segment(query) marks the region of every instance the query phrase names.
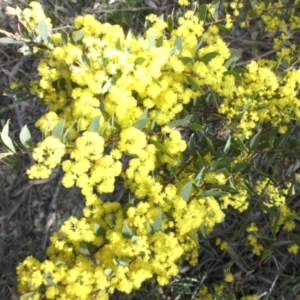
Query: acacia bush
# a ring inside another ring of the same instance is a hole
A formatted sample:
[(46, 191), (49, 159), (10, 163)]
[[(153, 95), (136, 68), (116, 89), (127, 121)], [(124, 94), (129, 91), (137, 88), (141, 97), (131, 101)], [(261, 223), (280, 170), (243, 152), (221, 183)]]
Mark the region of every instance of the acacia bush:
[[(217, 1), (191, 7), (189, 1), (179, 0), (181, 8), (166, 19), (150, 14), (146, 19), (146, 29), (142, 36), (134, 36), (130, 31), (125, 35), (121, 26), (98, 22), (92, 15), (78, 16), (71, 31), (51, 30), (51, 20), (47, 18), (38, 2), (33, 2), (24, 10), (12, 10), (22, 27), (21, 37), (7, 33), (2, 42), (21, 42), (23, 53), (35, 53), (40, 59), (38, 70), (40, 78), (31, 82), (31, 90), (49, 106), (49, 111), (35, 123), (44, 136), (40, 143), (34, 144), (26, 127), (20, 134), (21, 143), (31, 151), (35, 163), (27, 172), (30, 179), (49, 177), (54, 168), (61, 166), (64, 173), (62, 184), (67, 188), (78, 186), (85, 197), (85, 206), (82, 218), (70, 217), (50, 239), (51, 243), (47, 250), (47, 259), (40, 261), (29, 255), (17, 268), (19, 299), (108, 299), (110, 294), (120, 291), (128, 294), (140, 288), (144, 281), (154, 279), (162, 286), (167, 284), (179, 271), (184, 262), (197, 266), (199, 258), (199, 238), (212, 234), (217, 225), (225, 221), (226, 215), (233, 213), (245, 219), (238, 235), (246, 237), (246, 248), (261, 261), (269, 259), (277, 247), (285, 247), (291, 256), (299, 252), (300, 240), (296, 233), (298, 213), (293, 207), (299, 191), (299, 175), (293, 170), (282, 175), (273, 166), (287, 158), (297, 158), (300, 105), (298, 92), (300, 77), (298, 68), (299, 50), (293, 40), (293, 31), (299, 28), (300, 19), (297, 15), (299, 0), (292, 8), (281, 1), (252, 2), (252, 7), (245, 9), (241, 1), (230, 1), (223, 6)], [(228, 46), (223, 36), (235, 26), (246, 28), (252, 18), (262, 18), (265, 32), (273, 33), (275, 59), (258, 58), (240, 67), (237, 63), (239, 59)], [(201, 287), (196, 299), (213, 299), (214, 295), (225, 296), (226, 284), (236, 280), (228, 267), (223, 276), (223, 284)], [(3, 141), (11, 151), (16, 151), (9, 137), (7, 124), (1, 135)], [(220, 236), (216, 240), (216, 246), (225, 252), (230, 247), (229, 242)], [(241, 299), (259, 299), (248, 290), (241, 295)], [(256, 225), (256, 215), (263, 217)]]

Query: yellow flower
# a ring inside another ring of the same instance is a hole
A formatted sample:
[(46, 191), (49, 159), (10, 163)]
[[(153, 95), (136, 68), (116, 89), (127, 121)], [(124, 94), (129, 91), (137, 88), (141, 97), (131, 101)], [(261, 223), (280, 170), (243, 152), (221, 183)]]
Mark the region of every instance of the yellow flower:
[(231, 273), (227, 273), (225, 276), (224, 280), (229, 283), (233, 282), (234, 281), (234, 277)]

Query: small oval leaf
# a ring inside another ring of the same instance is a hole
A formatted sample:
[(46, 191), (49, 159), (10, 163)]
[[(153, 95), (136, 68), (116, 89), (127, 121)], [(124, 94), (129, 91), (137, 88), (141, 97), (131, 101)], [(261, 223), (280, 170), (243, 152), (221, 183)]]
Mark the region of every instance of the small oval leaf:
[(12, 140), (9, 136), (9, 121), (11, 120), (8, 120), (3, 128), (2, 132), (1, 133), (1, 138), (6, 147), (13, 152), (16, 152), (15, 148), (13, 144)]
[(62, 137), (63, 132), (64, 128), (65, 120), (63, 119), (64, 120), (60, 120), (54, 127), (51, 134), (52, 136), (60, 140)]
[(29, 148), (31, 149), (33, 145), (32, 144), (32, 138), (29, 130), (26, 124), (22, 129), (19, 135), (20, 140), (23, 145), (25, 146), (23, 147)]
[(181, 198), (182, 198), (187, 202), (189, 199), (191, 192), (193, 184), (193, 182), (189, 182), (185, 184), (182, 188), (180, 194)]

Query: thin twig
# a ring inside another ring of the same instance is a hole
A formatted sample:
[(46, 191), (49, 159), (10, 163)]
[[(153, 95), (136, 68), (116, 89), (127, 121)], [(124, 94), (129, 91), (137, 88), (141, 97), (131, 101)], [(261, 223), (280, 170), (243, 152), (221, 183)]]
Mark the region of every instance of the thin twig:
[(236, 66), (241, 66), (246, 65), (252, 62), (253, 61), (258, 60), (260, 58), (265, 57), (277, 52), (277, 50), (271, 50), (267, 52), (253, 58), (246, 61), (241, 62), (236, 64)]
[(46, 245), (49, 234), (49, 230), (56, 220), (56, 216), (57, 200), (60, 191), (62, 179), (63, 175), (61, 175), (54, 192), (52, 198), (49, 209), (49, 211), (44, 229), (43, 235), (43, 239), (41, 248), (44, 250), (46, 249)]

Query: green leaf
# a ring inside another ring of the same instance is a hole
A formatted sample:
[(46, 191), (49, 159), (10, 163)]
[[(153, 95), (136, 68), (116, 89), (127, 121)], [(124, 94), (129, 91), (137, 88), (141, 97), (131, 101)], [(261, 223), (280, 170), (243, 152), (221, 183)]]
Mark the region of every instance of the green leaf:
[(285, 246), (290, 244), (293, 242), (291, 241), (279, 241), (272, 244), (272, 245), (277, 247), (281, 246)]
[(122, 74), (116, 74), (112, 76), (104, 85), (102, 89), (102, 94), (104, 94), (114, 85), (121, 75)]
[(15, 148), (13, 144), (12, 140), (9, 136), (9, 121), (11, 120), (8, 120), (4, 126), (2, 131), (1, 134), (1, 138), (6, 147), (13, 152), (16, 152)]
[(300, 238), (299, 236), (294, 234), (291, 232), (287, 232), (289, 238), (299, 247), (300, 247)]
[(188, 125), (190, 121), (194, 115), (189, 115), (183, 118), (184, 119), (176, 120), (172, 121), (167, 124), (168, 127), (171, 128), (182, 126), (183, 127), (188, 126)]
[(18, 52), (22, 53), (24, 55), (29, 55), (33, 54), (32, 49), (32, 47), (31, 47), (26, 44), (24, 45), (20, 48), (19, 47)]
[(50, 273), (49, 272), (45, 272), (47, 273), (44, 275), (46, 281), (49, 286), (56, 286), (58, 285), (54, 282), (52, 277)]
[(203, 56), (199, 59), (199, 61), (204, 63), (206, 65), (214, 58), (219, 55), (219, 53), (215, 51), (208, 53)]
[(147, 124), (149, 120), (148, 118), (140, 120), (139, 120), (133, 124), (133, 128), (134, 127), (139, 130), (142, 131), (145, 127)]
[(242, 149), (243, 150), (246, 152), (248, 152), (248, 149), (247, 148), (241, 139), (242, 138), (237, 137), (236, 140), (236, 141), (238, 144)]
[(221, 24), (217, 23), (219, 24), (216, 24), (216, 25), (219, 29), (227, 34), (232, 34), (231, 30), (225, 26)]
[(103, 129), (101, 133), (100, 131), (100, 135), (104, 137), (105, 137), (106, 129), (107, 131), (108, 126), (114, 123), (113, 121), (114, 119), (114, 112), (109, 118), (105, 124)]
[(201, 87), (189, 76), (186, 76), (186, 78), (189, 84), (191, 85), (192, 89), (193, 89), (202, 93), (203, 93), (203, 91)]
[(204, 128), (203, 125), (202, 125), (198, 123), (192, 123), (191, 125), (191, 129), (197, 131), (198, 130), (202, 130)]
[(104, 274), (108, 277), (113, 276), (115, 273), (115, 271), (109, 268), (104, 270)]
[(237, 191), (236, 185), (235, 185), (233, 177), (232, 176), (229, 180), (230, 187), (235, 191)]
[(25, 43), (22, 41), (18, 41), (11, 38), (5, 37), (1, 38), (0, 39), (0, 44), (17, 44), (22, 45)]
[(234, 76), (235, 80), (240, 81), (242, 81), (242, 78), (240, 74), (234, 71), (230, 70), (229, 71), (225, 71), (223, 74), (224, 76), (229, 75), (230, 75)]
[(132, 30), (130, 29), (127, 34), (125, 43), (125, 47), (124, 51), (125, 53), (129, 53), (129, 51), (128, 47), (132, 39)]
[(251, 99), (250, 101), (245, 104), (242, 110), (242, 112), (246, 112), (250, 107), (252, 103)]
[(47, 26), (45, 20), (46, 19), (40, 19), (38, 23), (38, 29), (41, 37), (45, 42), (48, 41), (48, 31)]
[(224, 66), (226, 69), (230, 69), (229, 68), (233, 63), (235, 66), (235, 62), (240, 59), (237, 57), (233, 57), (229, 58), (225, 63)]
[(148, 220), (147, 221), (146, 225), (147, 227), (147, 232), (152, 235), (152, 234), (156, 233), (155, 232), (153, 227)]
[(205, 227), (203, 223), (200, 225), (200, 231), (204, 238), (206, 238), (206, 236)]
[(269, 249), (265, 249), (267, 250), (264, 250), (261, 256), (261, 259), (262, 261), (269, 257), (273, 252), (273, 251)]
[(133, 233), (131, 229), (126, 221), (124, 221), (123, 224), (122, 233), (123, 237), (127, 238), (131, 238), (133, 235)]
[(171, 154), (169, 152), (161, 143), (156, 141), (152, 139), (150, 139), (150, 142), (159, 150), (163, 153), (171, 158), (173, 158)]
[(89, 245), (85, 242), (80, 242), (80, 253), (84, 255), (90, 255), (91, 253), (89, 247)]
[(193, 61), (193, 59), (189, 57), (179, 57), (178, 59), (185, 65), (189, 64), (187, 63), (192, 63)]
[(147, 108), (146, 108), (141, 115), (139, 119), (139, 120), (146, 119), (148, 117), (148, 113), (149, 109)]
[(195, 134), (193, 133), (190, 137), (188, 143), (188, 148), (192, 156), (193, 155), (194, 155), (196, 151), (195, 144)]
[(264, 0), (265, 8), (267, 9), (268, 8), (271, 1), (272, 0)]
[(252, 7), (252, 9), (256, 9), (256, 6), (257, 0), (250, 0), (250, 3)]
[(269, 140), (277, 135), (278, 131), (278, 128), (273, 128), (269, 130), (264, 133), (261, 134), (261, 139), (264, 140)]
[(154, 84), (155, 82), (157, 86), (158, 85), (161, 89), (162, 87), (160, 83), (156, 78), (152, 77), (152, 79), (154, 82)]
[(24, 294), (23, 293), (22, 298), (27, 298), (31, 297), (35, 295), (35, 292), (29, 292)]
[(180, 194), (180, 197), (186, 202), (188, 201), (192, 190), (193, 182), (191, 181), (187, 183), (182, 187)]
[(205, 39), (201, 38), (195, 49), (193, 56), (193, 61), (197, 60), (198, 56), (199, 49), (200, 49), (204, 41), (204, 40)]
[(207, 6), (206, 4), (202, 4), (199, 8), (198, 15), (199, 20), (201, 21), (205, 21), (207, 14)]
[(105, 236), (106, 232), (106, 230), (100, 225), (96, 223), (95, 222), (94, 229), (94, 234), (97, 236)]
[(280, 212), (278, 212), (276, 217), (275, 220), (275, 221), (272, 227), (272, 232), (274, 237), (275, 237), (278, 230), (279, 230), (279, 226), (278, 226), (280, 218)]
[(118, 262), (118, 258), (115, 254), (113, 257), (113, 261), (114, 265), (118, 265), (119, 263)]
[(147, 41), (148, 39), (148, 50), (149, 50), (156, 45), (155, 44), (156, 37), (155, 33), (152, 33), (149, 37), (148, 35)]
[(248, 70), (241, 68), (235, 68), (234, 71), (239, 74), (242, 75), (248, 72), (246, 71)]
[(152, 132), (154, 128), (158, 117), (160, 113), (160, 111), (156, 111), (156, 113), (151, 125), (151, 130)]
[(222, 157), (222, 159), (219, 163), (216, 170), (218, 170), (226, 168), (233, 162), (237, 159), (234, 157), (230, 157), (223, 159)]
[(193, 229), (188, 233), (188, 237), (190, 237), (192, 241), (194, 241), (198, 248), (199, 247), (200, 247), (199, 243), (198, 236), (194, 229)]
[(216, 20), (218, 19), (219, 12), (220, 0), (213, 0), (211, 4), (211, 8), (213, 8), (214, 12), (212, 13), (212, 17), (215, 21)]
[(79, 30), (76, 32), (74, 40), (75, 42), (76, 43), (80, 42), (83, 38), (84, 36), (82, 28), (81, 30)]
[(217, 170), (220, 163), (223, 158), (221, 157), (220, 157), (215, 160), (210, 168), (211, 171), (215, 172)]
[(164, 212), (159, 212), (159, 213), (155, 219), (153, 224), (153, 228), (155, 232), (163, 230), (162, 229), (162, 219), (164, 214), (162, 213)]
[(156, 42), (156, 47), (159, 47), (157, 48), (162, 47), (164, 39), (164, 37), (162, 36), (158, 38)]
[(231, 136), (230, 134), (226, 142), (223, 152), (224, 154), (228, 153), (229, 150), (231, 145)]
[(60, 140), (62, 137), (63, 132), (64, 128), (65, 121), (64, 119), (59, 121), (58, 122), (54, 127), (51, 134), (52, 136)]
[(68, 136), (73, 126), (74, 125), (72, 125), (68, 127), (65, 131), (63, 135), (62, 142), (65, 143), (68, 141)]
[(119, 265), (124, 266), (128, 266), (129, 264), (128, 260), (126, 259), (128, 258), (121, 256), (123, 257), (121, 257), (118, 259)]
[(20, 140), (23, 145), (27, 148), (31, 149), (33, 147), (32, 138), (29, 130), (26, 124), (22, 129), (19, 135)]
[(92, 67), (92, 65), (89, 58), (84, 54), (82, 54), (79, 56), (79, 60), (81, 64), (90, 68)]
[(120, 51), (123, 51), (120, 38), (119, 37), (116, 43), (116, 49)]
[(173, 17), (170, 15), (169, 15), (167, 20), (168, 28), (169, 32), (171, 33), (172, 32), (174, 28), (174, 24)]
[(198, 187), (200, 187), (202, 185), (203, 179), (206, 169), (206, 168), (204, 165), (203, 167), (200, 171), (195, 178), (195, 180), (194, 184)]
[[(44, 132), (44, 136), (47, 137), (49, 132), (50, 126), (50, 121), (48, 120), (46, 125), (45, 128)], [(79, 122), (81, 120), (80, 118)]]
[(206, 142), (211, 154), (214, 156), (218, 155), (217, 154), (217, 153), (211, 142), (209, 138), (205, 135), (204, 138)]
[(131, 239), (132, 242), (135, 243), (139, 240), (139, 237), (135, 235), (133, 235)]
[(124, 207), (123, 210), (123, 217), (124, 219), (127, 218), (127, 212), (129, 208), (134, 206), (134, 200), (130, 200), (132, 201), (127, 202)]
[(105, 295), (106, 291), (106, 289), (101, 289), (97, 295), (97, 298), (99, 298)]
[(260, 138), (260, 131), (256, 133), (251, 139), (249, 145), (250, 150), (256, 150), (258, 146)]
[(229, 193), (225, 191), (217, 190), (210, 190), (206, 191), (199, 196), (202, 197), (220, 197), (218, 196), (228, 195)]
[(197, 158), (196, 162), (199, 166), (199, 170), (201, 167), (201, 169), (205, 166), (205, 162), (203, 158), (200, 153), (201, 152), (196, 152)]
[(183, 51), (182, 38), (183, 37), (179, 36), (175, 39), (174, 46), (177, 50), (179, 50), (180, 53)]
[(134, 62), (135, 65), (142, 65), (145, 60), (146, 62), (146, 59), (142, 57), (137, 57)]
[(247, 188), (245, 189), (249, 189), (247, 190), (254, 194), (256, 194), (256, 192), (251, 184), (250, 184), (246, 181), (244, 182)]
[(89, 131), (98, 133), (100, 128), (100, 122), (101, 116), (99, 115), (95, 117), (91, 122), (89, 127)]
[(213, 189), (220, 190), (231, 193), (232, 194), (237, 194), (238, 192), (238, 190), (234, 187), (227, 185), (226, 185), (210, 184), (209, 186)]
[(68, 43), (69, 37), (67, 32), (63, 30), (61, 30), (61, 33), (63, 45), (67, 45)]

